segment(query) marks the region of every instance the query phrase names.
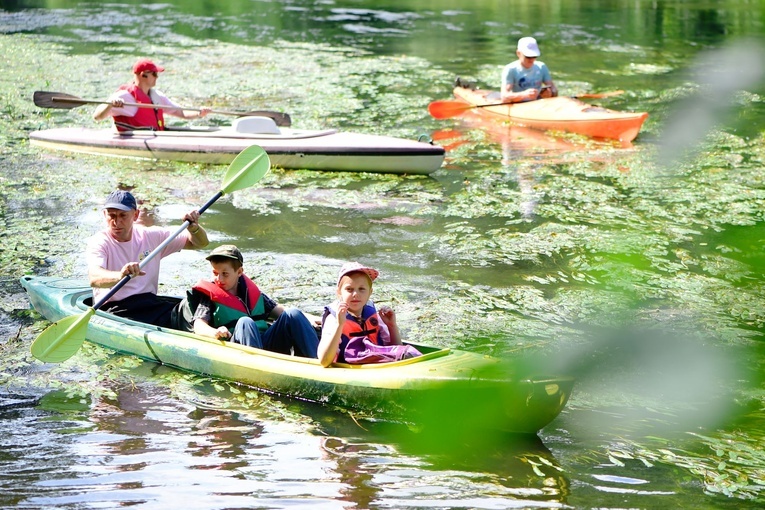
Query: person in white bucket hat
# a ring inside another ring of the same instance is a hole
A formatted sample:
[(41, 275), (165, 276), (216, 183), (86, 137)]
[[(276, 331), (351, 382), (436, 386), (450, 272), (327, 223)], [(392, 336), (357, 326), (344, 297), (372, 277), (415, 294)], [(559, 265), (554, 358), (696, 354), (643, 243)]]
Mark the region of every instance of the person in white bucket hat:
[(557, 87), (553, 83), (548, 67), (543, 62), (536, 60), (541, 54), (536, 38), (531, 37), (523, 37), (518, 40), (516, 54), (519, 59), (507, 65), (502, 70), (501, 98), (503, 102), (520, 102), (534, 100), (545, 97), (553, 97), (558, 95)]

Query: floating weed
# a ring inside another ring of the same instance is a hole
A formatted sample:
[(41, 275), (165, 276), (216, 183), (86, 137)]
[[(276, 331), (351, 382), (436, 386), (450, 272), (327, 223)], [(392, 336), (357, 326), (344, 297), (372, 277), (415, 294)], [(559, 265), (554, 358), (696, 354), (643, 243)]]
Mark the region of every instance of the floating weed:
[[(277, 218), (289, 211), (320, 218), (293, 231), (296, 236), (319, 234), (324, 227), (347, 222), (351, 232), (364, 220), (351, 215), (321, 219), (324, 209), (336, 208), (369, 216), (368, 224), (405, 226), (409, 234), (420, 235), (416, 255), (458, 268), (489, 270), (511, 267), (523, 272), (522, 277), (506, 273), (499, 281), (507, 286), (519, 284), (528, 296), (540, 295), (548, 311), (539, 315), (559, 324), (598, 316), (594, 308), (613, 293), (675, 302), (689, 295), (700, 315), (727, 301), (734, 318), (723, 319), (724, 328), (732, 332), (740, 318), (756, 328), (762, 320), (750, 302), (756, 302), (760, 291), (752, 287), (742, 293), (727, 283), (731, 277), (740, 282), (748, 277), (746, 265), (694, 244), (694, 240), (726, 229), (729, 224), (749, 224), (758, 216), (762, 198), (751, 188), (762, 182), (752, 163), (762, 160), (762, 140), (750, 141), (719, 135), (713, 141), (725, 150), (711, 150), (682, 174), (657, 177), (650, 163), (651, 147), (629, 152), (603, 150), (604, 160), (578, 159), (556, 164), (511, 159), (497, 172), (470, 172), (470, 162), (501, 161), (505, 155), (473, 129), (476, 144), (463, 146), (450, 154), (451, 164), (468, 168), (461, 184), (443, 170), (433, 179), (274, 170), (253, 193), (234, 195), (234, 206)], [(167, 77), (165, 92), (192, 104), (202, 99), (190, 66), (172, 65), (181, 60), (200, 64), (205, 60), (240, 62), (249, 79), (216, 80), (204, 93), (223, 108), (242, 104), (280, 108), (272, 75), (285, 77), (283, 89), (300, 90), (289, 81), (302, 82), (328, 70), (331, 94), (318, 101), (311, 94), (286, 96), (294, 115), (313, 128), (336, 112), (352, 125), (351, 114), (358, 122), (388, 130), (386, 108), (405, 108), (404, 118), (419, 111), (415, 101), (399, 92), (428, 80), (430, 74), (417, 59), (393, 57), (380, 59), (360, 52), (287, 43), (257, 52), (224, 43), (206, 44), (188, 41), (188, 49), (161, 55), (174, 70)], [(52, 158), (43, 178), (3, 179), (24, 198), (32, 188), (39, 197), (50, 196), (52, 206), (65, 204), (63, 190), (96, 182), (101, 191), (79, 203), (94, 207), (102, 194), (116, 185), (133, 188), (150, 209), (167, 202), (168, 192), (185, 205), (196, 206), (218, 183), (220, 168), (197, 165), (126, 162), (78, 155), (74, 158)], [(20, 219), (3, 218), (13, 249), (3, 265), (7, 268), (20, 261), (13, 253), (29, 254), (20, 272), (60, 263), (50, 245), (60, 247), (60, 253), (76, 252), (81, 236), (57, 239), (58, 231), (46, 217), (54, 213), (34, 203)], [(2, 39), (8, 52), (33, 52), (39, 67), (51, 70), (42, 82), (37, 71), (20, 69), (11, 79), (41, 88), (62, 88), (69, 77), (46, 61), (60, 59), (67, 47), (47, 44), (44, 52), (32, 47), (40, 41), (22, 36)], [(54, 113), (33, 108), (25, 90), (3, 96), (17, 120), (35, 124), (91, 123), (86, 107)], [(81, 95), (99, 95), (123, 81), (130, 63), (127, 57), (111, 57), (98, 82), (82, 83)], [(9, 123), (6, 135), (20, 142), (27, 134), (19, 122)], [(91, 67), (99, 60), (87, 55), (67, 55), (63, 58)], [(349, 65), (370, 79), (341, 81)], [(486, 325), (474, 334), (487, 338), (496, 318), (486, 311)], [(21, 235), (26, 224), (39, 223), (40, 239)], [(412, 229), (418, 225), (430, 225), (427, 237)], [(730, 181), (724, 173), (735, 165), (738, 178)], [(283, 62), (302, 62), (299, 73)], [(385, 222), (393, 216), (420, 220)], [(720, 322), (720, 313), (713, 313), (708, 323)], [(366, 108), (365, 102), (374, 100), (377, 110)], [(714, 291), (717, 301), (704, 297)], [(310, 50), (314, 60), (302, 58)], [(627, 305), (616, 307), (620, 316)], [(239, 234), (249, 236), (249, 226)]]
[[(128, 357), (112, 357), (110, 352), (87, 343), (80, 349), (78, 355), (60, 364), (46, 365), (44, 369), (42, 364), (33, 358), (26, 343), (7, 342), (0, 344), (2, 353), (0, 365), (0, 385), (11, 388), (21, 388), (27, 392), (42, 392), (48, 389), (54, 389), (61, 392), (71, 398), (81, 398), (88, 397), (93, 399), (114, 397), (121, 387), (130, 387), (135, 383), (131, 371), (142, 363), (138, 358)], [(36, 321), (24, 333), (28, 335), (36, 336), (49, 324), (45, 321)]]
[(650, 74), (654, 75), (665, 74), (670, 72), (674, 70), (674, 67), (669, 65), (645, 64), (635, 64), (633, 63), (625, 68), (624, 73), (625, 75), (634, 74)]
[(704, 448), (695, 448), (691, 445), (681, 448), (672, 445), (666, 439), (648, 438), (640, 444), (630, 441), (611, 446), (605, 453), (609, 459), (620, 458), (638, 461), (648, 468), (654, 468), (660, 465), (667, 465), (686, 470), (700, 481), (708, 493), (717, 494), (765, 503), (765, 454), (760, 446), (761, 438), (753, 437), (750, 431), (745, 434), (741, 432), (722, 432), (713, 437), (695, 433), (689, 433)]
[(183, 372), (171, 369), (160, 371), (152, 376), (151, 383), (158, 383), (163, 391), (173, 398), (186, 403), (195, 409), (194, 414), (204, 413), (209, 411), (231, 413), (237, 416), (246, 416), (252, 423), (267, 420), (279, 422), (281, 426), (287, 424), (311, 430), (315, 426), (310, 419), (298, 409), (291, 410), (291, 401), (274, 398), (267, 394), (237, 383)]
[[(673, 100), (688, 96), (690, 87), (682, 86), (655, 95), (646, 90), (639, 101), (653, 110), (636, 148), (626, 151), (585, 142), (582, 151), (556, 151), (543, 145), (528, 152), (505, 148), (481, 129), (467, 129), (462, 144), (449, 151), (446, 166), (429, 178), (273, 170), (254, 190), (222, 200), (204, 221), (219, 241), (232, 239), (248, 251), (247, 267), (276, 299), (317, 311), (332, 299), (337, 263), (350, 257), (382, 266), (386, 273), (374, 290), (380, 302), (394, 303), (406, 338), (501, 356), (554, 353), (591, 343), (594, 328), (626, 324), (661, 323), (673, 331), (709, 332), (699, 341), (749, 346), (763, 331), (762, 238), (742, 236), (759, 228), (763, 223), (765, 139), (711, 132), (694, 159), (675, 169), (658, 168), (650, 138)], [(0, 78), (0, 167), (0, 233), (3, 243), (0, 264), (10, 288), (23, 273), (76, 275), (83, 241), (97, 226), (93, 219), (104, 194), (116, 186), (131, 187), (162, 223), (176, 220), (162, 215), (163, 206), (198, 206), (218, 189), (223, 167), (52, 155), (27, 145), (30, 130), (65, 125), (95, 126), (88, 107), (57, 111), (36, 109), (31, 100), (33, 90), (60, 90), (88, 98), (102, 98), (128, 79), (134, 53), (100, 48), (98, 54), (79, 54), (65, 39), (16, 34), (0, 37), (0, 49), (8, 60), (29, 64), (9, 67)], [(338, 127), (412, 137), (444, 127), (425, 113), (427, 102), (444, 91), (444, 74), (418, 58), (378, 57), (348, 48), (282, 42), (267, 48), (173, 37), (149, 49), (168, 69), (162, 80), (162, 90), (184, 104), (234, 110), (260, 108), (287, 111), (301, 128)], [(255, 410), (269, 398), (240, 386), (181, 373), (86, 345), (78, 356), (59, 366), (40, 365), (28, 354), (28, 343), (47, 323), (34, 318), (15, 339), (2, 345), (1, 381), (8, 386), (61, 389), (67, 394), (109, 399), (148, 380), (188, 403), (207, 402), (216, 409)], [(637, 463), (642, 470), (671, 465), (687, 471), (714, 491), (756, 498), (763, 480), (755, 430), (750, 436), (722, 432), (698, 439), (710, 449), (697, 455), (668, 445), (619, 447), (591, 454), (592, 461), (626, 469)], [(651, 424), (671, 422), (678, 413), (645, 394), (638, 399), (619, 391), (613, 363), (594, 374), (613, 392), (591, 392), (582, 384), (575, 392), (571, 408), (609, 412), (611, 403), (651, 408)], [(744, 388), (736, 393), (759, 405), (764, 395)], [(537, 477), (552, 470), (545, 463), (532, 459)], [(93, 78), (72, 85), (71, 68)], [(205, 269), (202, 256), (182, 268)], [(224, 124), (227, 119), (209, 118), (194, 124)], [(496, 80), (497, 68), (486, 69), (486, 79)], [(291, 414), (276, 403), (272, 415)], [(574, 137), (562, 136), (564, 142), (581, 143)]]

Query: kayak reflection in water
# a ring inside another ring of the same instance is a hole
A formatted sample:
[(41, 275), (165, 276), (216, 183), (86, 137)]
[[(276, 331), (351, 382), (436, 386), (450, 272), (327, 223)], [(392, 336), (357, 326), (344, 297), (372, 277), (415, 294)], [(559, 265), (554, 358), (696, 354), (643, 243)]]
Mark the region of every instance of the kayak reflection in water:
[(532, 37), (524, 37), (518, 40), (516, 55), (519, 59), (503, 67), (501, 78), (501, 96), (502, 102), (517, 102), (530, 101), (547, 97), (554, 97), (558, 95), (557, 87), (553, 83), (548, 67), (542, 62), (536, 60), (541, 54), (536, 40)]
[[(155, 88), (159, 73), (163, 72), (164, 68), (147, 59), (140, 59), (133, 66), (133, 81), (120, 87), (110, 98), (107, 103), (97, 107), (93, 115), (94, 120), (104, 120), (112, 116), (117, 130), (122, 131), (139, 129), (156, 131), (165, 129), (164, 113), (177, 117), (187, 119), (203, 118), (211, 112), (211, 108), (202, 108), (197, 111), (184, 110), (160, 91)], [(153, 104), (167, 107), (166, 109), (160, 108), (145, 108), (133, 106), (129, 104)]]
[(337, 282), (337, 301), (325, 308), (321, 339), (318, 350), (318, 357), (321, 364), (325, 367), (336, 361), (357, 364), (389, 362), (420, 356), (420, 352), (412, 346), (402, 344), (395, 313), (389, 306), (381, 306), (378, 310), (370, 299), (372, 291), (372, 283), (379, 274), (378, 270), (354, 262), (342, 265)]

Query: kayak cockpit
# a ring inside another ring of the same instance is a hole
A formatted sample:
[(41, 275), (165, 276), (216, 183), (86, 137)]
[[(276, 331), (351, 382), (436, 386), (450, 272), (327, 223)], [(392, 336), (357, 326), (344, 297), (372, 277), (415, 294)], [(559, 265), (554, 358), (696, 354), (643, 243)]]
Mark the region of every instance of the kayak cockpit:
[[(401, 366), (426, 361), (445, 356), (451, 353), (451, 349), (417, 344), (411, 344), (424, 355), (388, 363), (362, 364), (333, 363), (332, 367), (354, 369), (368, 369), (383, 368), (393, 366)], [(179, 329), (162, 327), (144, 323), (127, 318), (118, 316), (98, 309), (96, 315), (123, 323), (137, 325), (147, 328), (170, 332), (199, 340), (209, 341), (219, 344), (261, 353), (265, 352), (271, 354), (267, 351), (216, 339), (212, 339)], [(88, 290), (76, 295), (76, 306), (84, 311), (92, 307), (93, 303), (92, 293)], [(157, 296), (160, 300), (175, 304), (179, 304), (182, 298), (171, 296)], [(271, 353), (280, 356), (293, 357), (276, 353)]]

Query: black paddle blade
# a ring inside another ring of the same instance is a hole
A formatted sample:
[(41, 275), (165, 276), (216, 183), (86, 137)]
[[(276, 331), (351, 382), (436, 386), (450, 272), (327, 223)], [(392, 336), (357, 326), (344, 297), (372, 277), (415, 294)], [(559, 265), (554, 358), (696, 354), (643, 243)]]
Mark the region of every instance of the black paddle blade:
[(42, 91), (35, 91), (33, 95), (34, 104), (39, 107), (45, 108), (64, 109), (71, 109), (88, 103), (79, 98), (65, 93)]

